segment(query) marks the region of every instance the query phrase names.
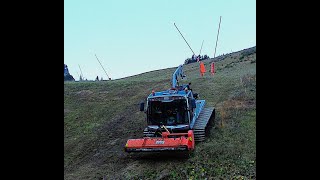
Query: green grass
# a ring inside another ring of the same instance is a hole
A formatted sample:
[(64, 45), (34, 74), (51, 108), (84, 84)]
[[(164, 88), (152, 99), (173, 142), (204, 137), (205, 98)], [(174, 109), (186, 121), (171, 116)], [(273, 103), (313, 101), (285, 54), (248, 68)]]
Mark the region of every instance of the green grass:
[(211, 59), (204, 61), (207, 71), (204, 77), (200, 77), (198, 63), (184, 65), (184, 70), (187, 77), (179, 83), (191, 82), (193, 91), (200, 94), (200, 99), (205, 99), (208, 106), (214, 106), (216, 110), (216, 116), (215, 125), (206, 141), (196, 144), (196, 149), (189, 159), (158, 157), (160, 158), (139, 158), (125, 153), (122, 148), (128, 138), (141, 138), (143, 129), (146, 125), (145, 114), (139, 111), (139, 103), (144, 100), (152, 90), (158, 91), (170, 88), (171, 77), (176, 67), (144, 73), (134, 76), (117, 80), (98, 82), (65, 82), (64, 103), (64, 169), (65, 179), (113, 179), (256, 179), (256, 62), (256, 53), (241, 57), (241, 52), (237, 52), (221, 61), (215, 63), (216, 74), (212, 77), (209, 72)]

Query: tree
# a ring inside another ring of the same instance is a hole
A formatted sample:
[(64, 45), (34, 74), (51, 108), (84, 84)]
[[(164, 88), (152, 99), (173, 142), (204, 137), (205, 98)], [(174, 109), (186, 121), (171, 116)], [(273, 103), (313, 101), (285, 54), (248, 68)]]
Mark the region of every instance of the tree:
[(72, 75), (68, 74), (69, 75), (64, 76), (64, 81), (75, 81), (75, 80)]

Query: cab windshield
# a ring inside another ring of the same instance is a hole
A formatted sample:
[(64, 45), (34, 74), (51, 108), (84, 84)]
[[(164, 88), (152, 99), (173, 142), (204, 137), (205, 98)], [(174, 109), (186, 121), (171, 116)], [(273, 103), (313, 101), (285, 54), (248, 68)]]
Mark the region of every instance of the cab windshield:
[(167, 102), (157, 101), (149, 101), (148, 103), (147, 116), (148, 124), (151, 125), (170, 125), (187, 124), (189, 123), (188, 119), (187, 110), (187, 104), (185, 99), (178, 99)]

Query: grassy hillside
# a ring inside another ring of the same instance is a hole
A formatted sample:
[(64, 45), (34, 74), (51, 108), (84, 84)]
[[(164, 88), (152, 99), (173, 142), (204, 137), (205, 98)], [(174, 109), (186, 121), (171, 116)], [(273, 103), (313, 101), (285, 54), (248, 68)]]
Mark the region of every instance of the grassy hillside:
[(170, 88), (171, 77), (176, 67), (149, 72), (130, 77), (112, 81), (94, 82), (65, 82), (64, 95), (64, 171), (65, 179), (124, 179), (249, 179), (256, 179), (256, 55), (255, 51), (247, 54), (243, 51), (230, 54), (216, 63), (216, 72), (214, 76), (210, 76), (210, 63), (214, 60), (210, 59), (204, 61), (207, 71), (204, 77), (200, 77), (198, 63), (184, 65), (184, 70), (187, 77), (182, 82), (186, 83), (191, 82), (193, 91), (200, 94), (200, 99), (205, 99), (208, 106), (214, 106), (216, 110), (216, 116), (215, 125), (211, 131), (209, 136), (205, 142), (197, 143), (195, 151), (189, 159), (178, 158), (174, 156), (163, 157), (159, 156), (138, 156), (125, 153), (123, 149), (127, 138), (141, 138), (143, 129), (146, 125), (145, 114), (139, 111), (139, 103), (144, 100), (153, 90), (158, 91)]

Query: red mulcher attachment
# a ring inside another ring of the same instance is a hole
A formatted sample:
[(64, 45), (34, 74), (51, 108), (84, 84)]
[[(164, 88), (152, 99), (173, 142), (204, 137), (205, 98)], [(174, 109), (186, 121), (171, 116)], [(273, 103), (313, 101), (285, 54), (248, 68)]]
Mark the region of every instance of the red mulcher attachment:
[(125, 151), (128, 152), (139, 152), (170, 151), (190, 151), (194, 149), (195, 144), (194, 139), (194, 135), (192, 130), (190, 130), (186, 133), (171, 133), (163, 126), (166, 130), (168, 132), (162, 132), (162, 137), (146, 137), (139, 139), (129, 139), (126, 144), (125, 147)]

